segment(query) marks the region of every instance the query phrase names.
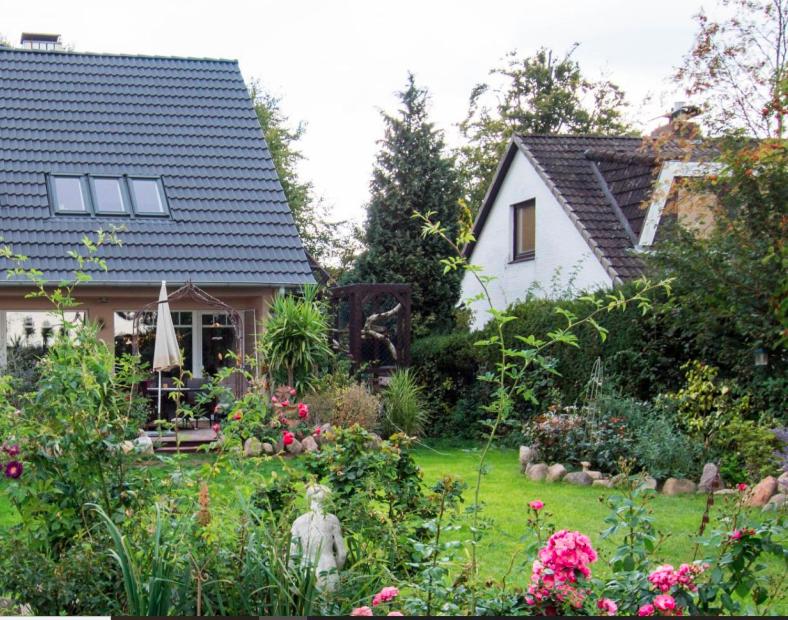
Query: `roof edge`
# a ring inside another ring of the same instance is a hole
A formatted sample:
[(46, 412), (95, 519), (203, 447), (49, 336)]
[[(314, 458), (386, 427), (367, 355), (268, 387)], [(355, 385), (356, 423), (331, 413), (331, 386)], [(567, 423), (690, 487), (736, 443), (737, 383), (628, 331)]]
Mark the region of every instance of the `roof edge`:
[(18, 52), (28, 54), (67, 56), (90, 56), (108, 58), (131, 58), (156, 60), (195, 61), (223, 63), (237, 65), (239, 61), (236, 59), (184, 56), (119, 53), (89, 52), (66, 50), (42, 50), (12, 47), (6, 47), (0, 46), (0, 53)]

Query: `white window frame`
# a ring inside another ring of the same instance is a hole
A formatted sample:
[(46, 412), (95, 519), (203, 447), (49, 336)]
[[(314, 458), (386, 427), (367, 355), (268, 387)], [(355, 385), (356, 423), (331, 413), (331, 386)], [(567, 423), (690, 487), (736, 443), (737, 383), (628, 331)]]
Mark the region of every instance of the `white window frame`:
[(717, 174), (724, 168), (720, 162), (699, 162), (667, 161), (662, 166), (652, 194), (652, 198), (647, 211), (637, 248), (639, 250), (644, 250), (653, 245), (658, 227), (672, 187), (676, 177), (705, 177)]

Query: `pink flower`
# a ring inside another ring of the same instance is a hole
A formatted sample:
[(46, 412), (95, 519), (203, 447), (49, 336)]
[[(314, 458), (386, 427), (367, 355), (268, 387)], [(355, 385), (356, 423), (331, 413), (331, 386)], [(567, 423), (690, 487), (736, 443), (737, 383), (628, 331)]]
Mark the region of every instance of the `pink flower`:
[(294, 388), (290, 388), (289, 390), (289, 394), (292, 398), (293, 397), (296, 395), (296, 391)]
[(272, 396), (271, 400), (273, 401), (271, 402), (275, 404), (279, 402), (277, 397), (276, 396)]
[(373, 613), (370, 607), (365, 606), (353, 609), (350, 615), (353, 616), (373, 616)]
[(540, 500), (534, 500), (529, 503), (529, 507), (535, 511), (539, 511), (544, 507), (544, 503)]
[(313, 432), (314, 435), (319, 436), (321, 433), (322, 432), (320, 427), (316, 427)]
[(603, 611), (609, 616), (614, 616), (616, 613), (618, 608), (616, 603), (610, 599), (606, 598), (601, 598), (597, 603), (597, 608), (602, 611)]
[(299, 403), (298, 408), (298, 414), (299, 418), (304, 419), (308, 418), (309, 412), (309, 408), (307, 404), (303, 403)]
[(586, 536), (580, 533), (561, 530), (550, 537), (546, 545), (538, 551), (538, 559), (533, 563), (530, 586), (527, 593), (538, 603), (550, 600), (567, 601), (575, 607), (582, 605), (586, 592), (574, 585), (580, 577), (588, 578), (592, 575), (588, 565), (596, 561), (597, 555)]
[(286, 447), (287, 446), (292, 444), (294, 440), (294, 436), (291, 432), (287, 431), (286, 430), (283, 434), (283, 443)]
[(655, 610), (653, 604), (648, 603), (641, 606), (638, 610), (637, 615), (640, 617), (653, 616)]
[(742, 534), (741, 530), (736, 529), (738, 530), (735, 530), (731, 533), (729, 538), (732, 540), (737, 541), (741, 539), (742, 538)]
[(737, 486), (737, 490), (740, 492), (744, 492), (748, 487), (748, 485), (744, 483), (739, 483)]
[(12, 479), (18, 479), (22, 474), (24, 469), (22, 463), (14, 460), (8, 463), (5, 468), (5, 477)]
[(236, 412), (233, 416), (233, 420), (238, 421), (240, 421), (242, 418), (242, 414), (239, 410), (239, 412)]
[(6, 453), (11, 457), (15, 457), (15, 456), (19, 455), (20, 451), (19, 447), (15, 444), (5, 448)]
[(675, 601), (673, 597), (667, 594), (660, 594), (655, 597), (653, 601), (654, 606), (661, 611), (669, 611), (675, 609), (676, 605)]
[(213, 431), (218, 434), (219, 433), (221, 429), (221, 425), (218, 423), (214, 423), (211, 428), (212, 428)]
[(285, 400), (281, 401), (281, 406), (283, 407), (287, 407), (289, 406), (289, 402), (288, 400)]
[(401, 612), (397, 611), (392, 611), (388, 613), (387, 616), (403, 616), (403, 614)]
[(382, 603), (388, 602), (394, 599), (399, 594), (399, 590), (396, 587), (390, 586), (384, 588), (373, 597), (372, 605), (376, 606)]

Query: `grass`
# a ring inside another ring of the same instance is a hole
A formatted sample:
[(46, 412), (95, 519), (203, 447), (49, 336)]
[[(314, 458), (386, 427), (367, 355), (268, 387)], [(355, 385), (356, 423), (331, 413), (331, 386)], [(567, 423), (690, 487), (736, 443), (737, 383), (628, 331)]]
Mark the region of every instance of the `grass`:
[[(616, 543), (602, 540), (600, 534), (605, 527), (603, 521), (610, 509), (599, 500), (615, 491), (596, 487), (578, 487), (565, 484), (533, 482), (520, 473), (516, 450), (494, 448), (488, 456), (489, 472), (484, 476), (481, 496), (484, 506), (483, 516), (494, 521), (479, 544), (480, 572), (485, 577), (501, 579), (514, 558), (516, 568), (523, 559), (520, 540), (525, 532), (528, 501), (542, 499), (552, 522), (559, 528), (578, 529), (589, 536), (601, 556), (594, 573), (602, 578), (607, 575), (607, 559)], [(678, 564), (692, 559), (693, 537), (700, 523), (705, 503), (705, 496), (668, 497), (659, 495), (651, 503), (657, 529), (668, 536), (658, 551), (657, 561)], [(416, 460), (423, 469), (425, 484), (430, 485), (447, 473), (472, 483), (479, 456), (479, 448), (434, 446), (416, 449)], [(244, 475), (240, 477), (221, 474), (211, 484), (211, 505), (216, 508), (223, 506), (231, 511), (253, 491), (255, 479), (267, 475), (277, 467), (276, 462), (244, 461)], [(16, 513), (0, 491), (0, 531), (17, 520)], [(528, 579), (522, 568), (517, 568), (508, 581), (522, 585)], [(184, 467), (194, 467), (205, 463), (205, 457), (193, 457), (184, 463)], [(173, 471), (167, 466), (157, 465), (163, 478)], [(471, 489), (466, 492), (466, 505), (471, 499)]]

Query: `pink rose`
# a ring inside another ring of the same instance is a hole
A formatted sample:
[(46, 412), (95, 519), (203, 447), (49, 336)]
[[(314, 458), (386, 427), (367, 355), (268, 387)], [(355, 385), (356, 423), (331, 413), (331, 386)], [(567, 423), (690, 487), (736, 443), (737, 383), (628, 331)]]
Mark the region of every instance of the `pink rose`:
[(287, 431), (286, 430), (283, 434), (283, 443), (286, 447), (287, 446), (292, 444), (294, 440), (294, 436), (291, 432)]
[(350, 615), (353, 616), (373, 616), (373, 613), (370, 607), (365, 606), (353, 609)]
[(272, 396), (271, 401), (276, 404), (277, 403), (279, 402), (277, 397), (276, 396)]
[(661, 611), (669, 611), (675, 609), (676, 605), (675, 601), (673, 597), (667, 594), (660, 594), (655, 597), (653, 601), (655, 607)]
[(544, 503), (540, 500), (534, 500), (529, 503), (529, 507), (534, 510), (538, 512), (539, 511), (544, 507)]
[(614, 616), (617, 611), (617, 604), (610, 599), (606, 598), (601, 598), (597, 603), (597, 608), (602, 611), (603, 611), (609, 616)]
[(741, 539), (742, 538), (742, 534), (741, 530), (736, 529), (738, 530), (735, 530), (731, 533), (729, 538), (732, 540), (737, 541)]
[(641, 606), (638, 610), (637, 615), (640, 617), (653, 616), (655, 610), (653, 604), (648, 603)]
[(289, 390), (289, 394), (292, 398), (293, 397), (296, 395), (296, 391), (294, 388), (290, 388)]
[(314, 435), (319, 436), (321, 433), (322, 432), (320, 427), (316, 427), (313, 432)]
[(289, 402), (288, 400), (284, 400), (281, 402), (281, 406), (283, 407), (287, 407), (289, 406)]
[(214, 423), (211, 428), (212, 428), (213, 431), (218, 434), (220, 431), (221, 427), (219, 423)]
[(744, 483), (739, 483), (737, 486), (737, 490), (740, 492), (744, 492), (748, 487), (748, 485)]
[(308, 418), (309, 412), (309, 408), (307, 404), (303, 403), (299, 403), (298, 408), (298, 414), (299, 418), (304, 419)]
[(11, 457), (15, 457), (15, 456), (19, 455), (20, 451), (19, 446), (15, 444), (10, 446), (5, 449), (6, 453)]
[(396, 587), (390, 586), (384, 588), (373, 597), (372, 605), (376, 606), (382, 603), (388, 602), (394, 599), (399, 594), (399, 590)]

